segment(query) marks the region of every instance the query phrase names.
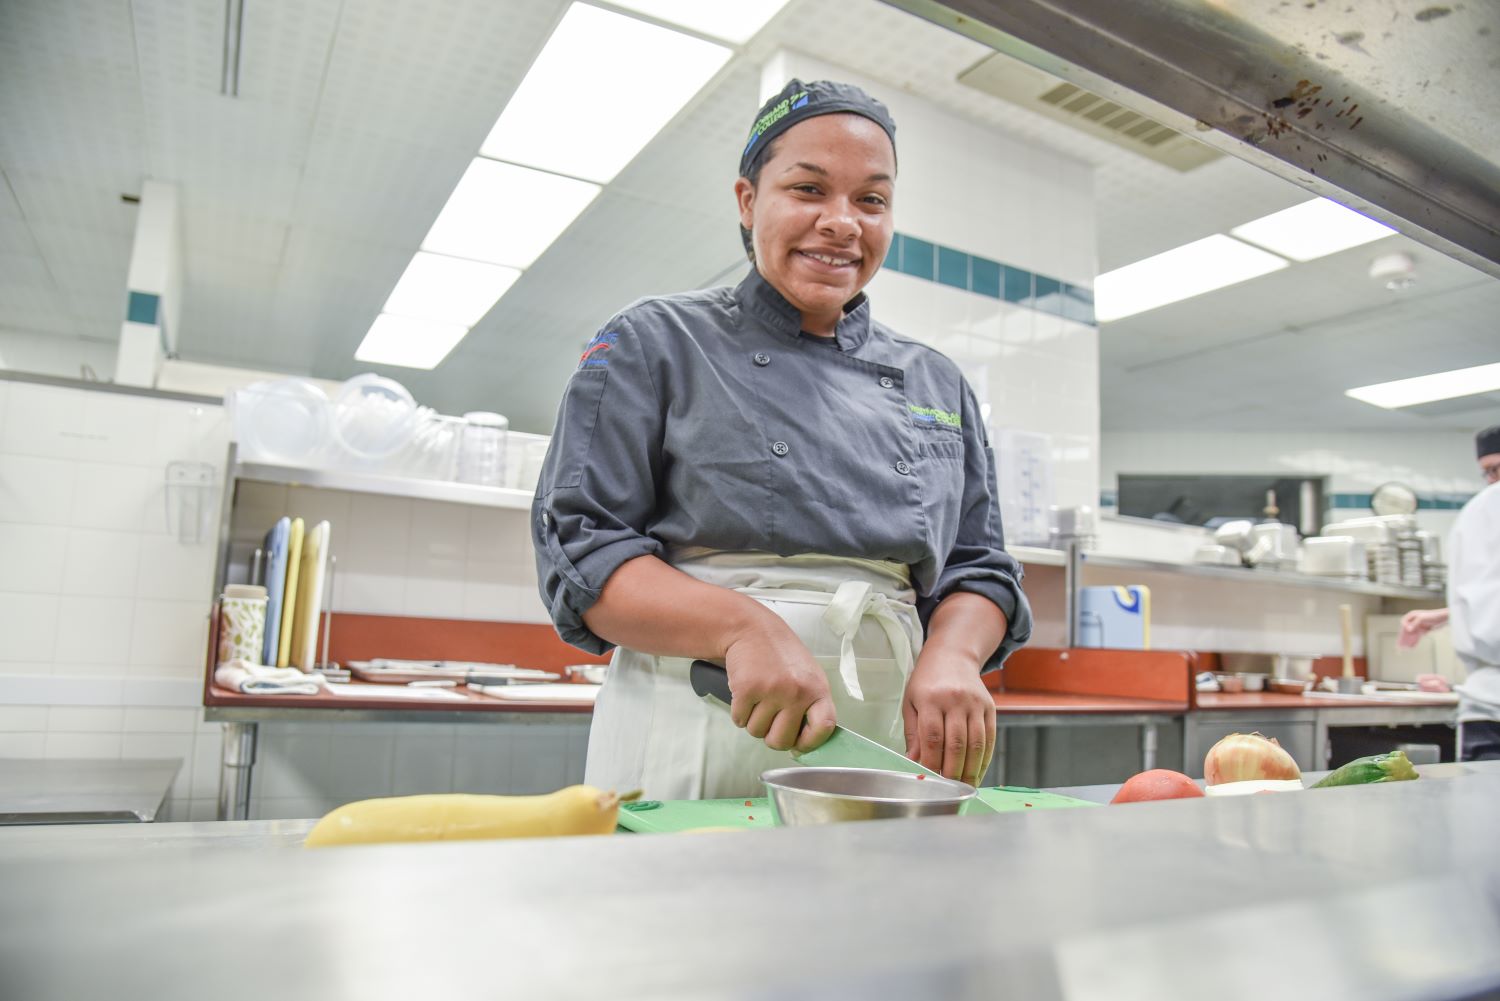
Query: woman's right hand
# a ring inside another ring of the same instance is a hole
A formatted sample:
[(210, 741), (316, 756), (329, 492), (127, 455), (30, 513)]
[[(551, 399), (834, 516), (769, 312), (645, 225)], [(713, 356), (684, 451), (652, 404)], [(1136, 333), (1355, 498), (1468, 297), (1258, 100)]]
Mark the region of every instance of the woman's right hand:
[(1397, 641), (1398, 647), (1405, 648), (1413, 647), (1430, 631), (1447, 623), (1449, 616), (1448, 609), (1412, 610), (1403, 616)]
[(836, 716), (826, 675), (804, 644), (782, 620), (767, 610), (726, 646), (725, 663), (732, 695), (731, 714), (734, 723), (773, 749), (807, 751), (821, 745), (833, 732)]

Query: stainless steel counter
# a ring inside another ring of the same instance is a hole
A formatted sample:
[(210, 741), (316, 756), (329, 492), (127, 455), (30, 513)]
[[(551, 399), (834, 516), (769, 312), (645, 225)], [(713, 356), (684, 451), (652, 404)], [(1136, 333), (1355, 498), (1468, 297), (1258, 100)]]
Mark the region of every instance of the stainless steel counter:
[(0, 759), (0, 825), (38, 824), (150, 823), (154, 820), (182, 763), (179, 759)]
[(0, 996), (34, 999), (123, 998), (412, 998), (1036, 998), (1457, 998), (1500, 987), (1500, 851), (1500, 764), (1482, 764), (1415, 782), (1278, 795), (745, 833), (370, 847), (320, 852), (223, 844), (218, 851), (97, 851), (0, 841)]

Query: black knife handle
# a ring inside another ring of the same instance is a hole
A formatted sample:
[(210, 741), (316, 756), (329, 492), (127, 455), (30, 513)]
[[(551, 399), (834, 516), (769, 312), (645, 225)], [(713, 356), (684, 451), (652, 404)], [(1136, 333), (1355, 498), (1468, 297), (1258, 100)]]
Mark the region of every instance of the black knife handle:
[(727, 706), (731, 705), (732, 698), (726, 668), (704, 660), (695, 660), (690, 667), (689, 679), (692, 689), (698, 696), (715, 698)]

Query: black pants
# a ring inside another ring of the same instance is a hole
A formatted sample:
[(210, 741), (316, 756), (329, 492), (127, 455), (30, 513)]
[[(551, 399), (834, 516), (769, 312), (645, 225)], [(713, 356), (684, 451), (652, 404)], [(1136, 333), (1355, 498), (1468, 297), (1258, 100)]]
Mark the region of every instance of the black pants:
[(1460, 761), (1500, 760), (1500, 722), (1492, 721), (1471, 721), (1462, 723), (1462, 745), (1460, 752)]

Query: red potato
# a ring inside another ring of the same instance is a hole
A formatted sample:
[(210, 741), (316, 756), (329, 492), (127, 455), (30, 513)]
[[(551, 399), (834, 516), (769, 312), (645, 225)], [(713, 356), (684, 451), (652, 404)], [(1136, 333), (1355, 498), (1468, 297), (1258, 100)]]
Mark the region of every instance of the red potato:
[(1204, 793), (1191, 778), (1184, 774), (1166, 769), (1154, 769), (1134, 775), (1121, 786), (1111, 803), (1124, 803), (1187, 798), (1202, 798)]

